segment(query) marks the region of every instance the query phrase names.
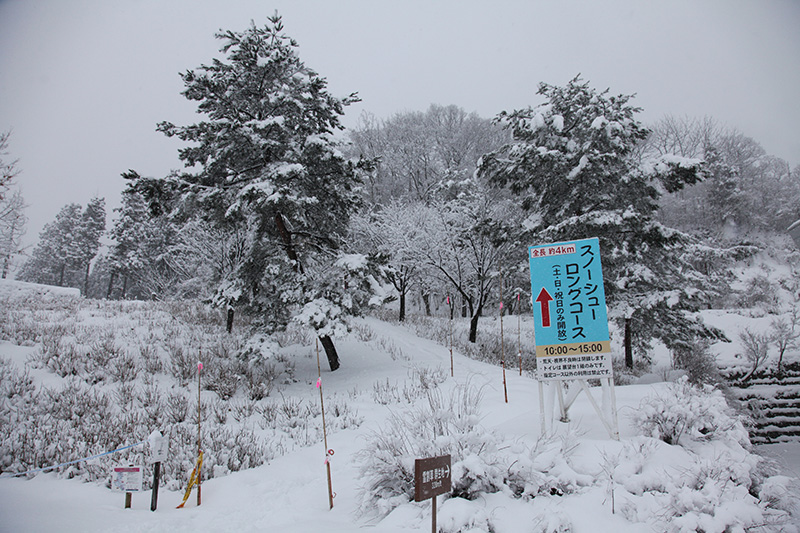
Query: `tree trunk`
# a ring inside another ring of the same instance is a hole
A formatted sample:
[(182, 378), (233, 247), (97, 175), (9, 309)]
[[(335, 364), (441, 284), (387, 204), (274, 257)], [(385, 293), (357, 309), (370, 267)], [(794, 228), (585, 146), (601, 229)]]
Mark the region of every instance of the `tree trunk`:
[(477, 332), (478, 320), (481, 313), (477, 313), (471, 318), (470, 323), (469, 338), (469, 342), (475, 343), (477, 338)]
[(422, 297), (425, 309), (426, 315), (428, 317), (432, 316), (431, 315), (430, 297), (430, 293), (426, 292), (422, 294)]
[(284, 244), (284, 248), (289, 258), (293, 263), (293, 267), (295, 271), (302, 274), (303, 273), (303, 269), (292, 241), (292, 237), (286, 226), (283, 218), (281, 214), (277, 213), (275, 217), (276, 226), (279, 234)]
[(116, 276), (116, 270), (112, 270), (109, 277), (109, 282), (107, 287), (106, 296), (106, 300), (111, 299), (112, 292), (113, 288), (113, 286)]
[[(470, 307), (470, 311), (472, 314), (470, 321), (469, 342), (475, 343), (477, 339), (477, 329), (479, 317), (482, 315), (483, 302), (480, 302), (477, 308), (475, 308), (473, 306), (471, 301), (469, 301)], [(474, 314), (472, 311), (474, 310)]]
[[(285, 250), (289, 258), (293, 263), (293, 267), (295, 271), (302, 274), (304, 271), (292, 242), (292, 236), (285, 224), (284, 220), (281, 213), (276, 213), (275, 217), (275, 221), (278, 232), (283, 242)], [(327, 356), (331, 371), (337, 370), (340, 365), (339, 358), (335, 346), (331, 337), (326, 335), (319, 337)]]
[(235, 309), (231, 306), (228, 306), (227, 310), (226, 323), (226, 330), (228, 334), (232, 333)]
[(88, 297), (89, 276), (90, 272), (90, 263), (87, 263), (84, 278), (83, 291), (84, 297)]
[(405, 320), (406, 312), (406, 295), (405, 291), (401, 291), (400, 294), (399, 307), (400, 305), (399, 312), (399, 321), (402, 322)]
[(63, 282), (65, 274), (66, 264), (62, 264), (61, 268), (60, 269), (60, 273), (59, 277), (58, 286), (63, 287)]
[(624, 338), (625, 360), (625, 364), (627, 368), (632, 370), (633, 368), (632, 342), (631, 335), (632, 335), (631, 328), (631, 318), (625, 318), (624, 326), (625, 326)]
[(128, 276), (129, 275), (125, 275), (123, 279), (123, 285), (122, 290), (121, 299), (126, 299), (127, 294)]
[(321, 342), (326, 353), (331, 371), (337, 370), (340, 366), (338, 354), (332, 340), (329, 336), (319, 336), (320, 342)]

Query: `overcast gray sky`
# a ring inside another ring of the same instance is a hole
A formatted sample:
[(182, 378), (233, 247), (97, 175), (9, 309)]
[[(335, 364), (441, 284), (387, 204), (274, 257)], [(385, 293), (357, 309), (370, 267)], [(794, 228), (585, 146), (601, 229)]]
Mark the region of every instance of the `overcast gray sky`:
[(29, 207), (28, 243), (35, 242), (42, 227), (68, 202), (86, 203), (93, 195), (106, 197), (110, 226), (123, 184), (120, 174), (130, 168), (149, 176), (162, 176), (181, 166), (176, 154), (181, 142), (154, 131), (156, 123), (165, 119), (182, 125), (197, 121), (196, 106), (181, 97), (182, 84), (178, 73), (211, 61), (220, 46), (214, 35), (219, 29), (244, 30), (253, 19), (260, 26), (276, 9), (283, 17), (286, 32), (298, 41), (300, 58), (329, 81), (329, 90), (339, 97), (357, 91), (363, 101), (349, 108), (343, 124), (352, 127), (363, 110), (384, 118), (397, 111), (424, 110), (431, 104), (454, 104), (485, 117), (539, 103), (536, 91), (539, 81), (562, 86), (579, 73), (596, 88), (637, 95), (633, 103), (645, 109), (639, 118), (647, 124), (667, 115), (698, 117), (708, 116), (759, 141), (770, 154), (786, 159), (793, 167), (800, 162), (800, 0), (675, 0), (653, 1), (631, 0), (458, 0), (0, 0), (0, 131), (12, 130), (10, 149), (22, 172), (18, 180)]

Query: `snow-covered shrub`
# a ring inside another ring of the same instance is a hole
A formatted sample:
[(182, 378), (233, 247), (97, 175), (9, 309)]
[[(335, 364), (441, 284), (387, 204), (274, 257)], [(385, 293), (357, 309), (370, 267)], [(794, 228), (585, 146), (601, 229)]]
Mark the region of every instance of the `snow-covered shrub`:
[(334, 399), (335, 400), (327, 404), (326, 415), (329, 429), (341, 429), (356, 428), (360, 427), (364, 420), (364, 418), (358, 414), (358, 411), (350, 406), (349, 402)]
[(388, 405), (401, 402), (401, 395), (397, 384), (391, 384), (388, 377), (385, 382), (382, 381), (378, 381), (373, 384), (372, 396), (373, 402), (383, 405)]
[(409, 360), (409, 358), (397, 344), (392, 340), (386, 337), (381, 336), (376, 338), (371, 342), (383, 351), (389, 354), (393, 361), (402, 360)]
[[(248, 399), (240, 399), (229, 402), (231, 415), (238, 422), (243, 422), (255, 413), (256, 405), (255, 401)], [(224, 404), (221, 404), (225, 407), (228, 407)]]
[(154, 382), (151, 377), (146, 377), (143, 386), (138, 389), (137, 399), (145, 416), (145, 424), (149, 427), (156, 428), (160, 426), (163, 419), (164, 405), (161, 392), (159, 388)]
[(700, 441), (714, 439), (722, 439), (738, 443), (743, 446), (749, 446), (749, 436), (741, 420), (728, 405), (721, 391), (708, 385), (699, 386), (692, 384), (685, 375), (677, 382), (668, 384), (662, 392), (646, 397), (632, 416), (634, 425), (645, 435), (657, 438), (669, 444), (681, 444), (682, 439)]
[(592, 483), (592, 478), (578, 473), (569, 465), (567, 440), (542, 440), (531, 450), (520, 444), (502, 441), (502, 436), (487, 432), (479, 423), (480, 390), (470, 385), (456, 387), (448, 397), (439, 388), (429, 391), (423, 404), (390, 417), (386, 426), (371, 435), (367, 445), (358, 455), (363, 482), (361, 511), (365, 513), (372, 512), (383, 515), (412, 499), (414, 490), (414, 460), (420, 458), (451, 454), (451, 496), (471, 500), (483, 494), (501, 492), (513, 497), (533, 497), (539, 495), (561, 495)]
[[(766, 489), (757, 485), (761, 483), (760, 457), (751, 454), (735, 455), (726, 453), (710, 459), (697, 458), (692, 466), (684, 470), (680, 476), (669, 480), (668, 490), (665, 495), (668, 501), (665, 506), (666, 512), (661, 516), (668, 531), (682, 532), (687, 531), (794, 531), (780, 527), (787, 524), (792, 506), (790, 501), (769, 499), (775, 494), (774, 489), (780, 492), (781, 479), (765, 482)], [(755, 495), (759, 490), (763, 495), (761, 502)]]
[(755, 374), (761, 364), (767, 359), (772, 338), (771, 334), (767, 332), (757, 332), (746, 327), (740, 334), (739, 338), (743, 348), (743, 355), (750, 367), (748, 373), (741, 378), (742, 383), (746, 381)]
[(800, 493), (797, 479), (781, 475), (776, 475), (768, 478), (761, 484), (758, 496), (760, 500), (767, 508), (792, 512), (798, 509), (800, 505)]
[(167, 422), (173, 424), (179, 423), (185, 421), (189, 415), (189, 400), (185, 395), (178, 391), (179, 392), (170, 392), (167, 397), (164, 404), (166, 419)]
[(718, 383), (722, 380), (719, 370), (715, 355), (710, 351), (710, 345), (708, 341), (701, 340), (693, 344), (675, 348), (673, 351), (673, 366), (677, 369), (684, 370), (692, 383), (699, 384), (713, 384)]
[(108, 371), (114, 382), (126, 383), (135, 380), (139, 372), (136, 358), (125, 350), (121, 350), (110, 362), (108, 366)]
[(142, 368), (147, 375), (153, 375), (160, 372), (165, 368), (156, 348), (152, 344), (142, 343), (139, 346), (139, 358), (141, 362)]
[(5, 359), (0, 358), (0, 398), (11, 399), (15, 397), (25, 397), (31, 394), (35, 391), (35, 386), (28, 370), (26, 369), (20, 373), (14, 366)]
[(392, 416), (388, 419), (387, 426), (372, 434), (367, 445), (358, 455), (361, 462), (361, 472), (364, 483), (362, 490), (362, 511), (386, 514), (395, 507), (411, 500), (414, 490), (414, 460), (420, 458), (451, 454), (453, 465), (451, 477), (454, 489), (466, 494), (475, 480), (461, 479), (471, 472), (477, 474), (478, 467), (471, 468), (460, 463), (472, 451), (476, 455), (481, 451), (486, 455), (496, 448), (493, 436), (478, 427), (478, 407), (481, 393), (472, 386), (458, 387), (447, 401), (438, 389), (430, 392), (424, 405)]
[(756, 275), (747, 282), (747, 286), (740, 294), (738, 303), (739, 307), (748, 308), (760, 307), (766, 310), (774, 309), (778, 302), (778, 293), (777, 289), (778, 285), (774, 283), (766, 275)]
[(261, 416), (258, 421), (261, 428), (266, 429), (270, 428), (274, 429), (277, 427), (278, 413), (278, 407), (276, 403), (270, 402), (259, 402), (256, 407), (256, 410)]
[(250, 338), (244, 347), (237, 356), (244, 366), (243, 376), (243, 382), (249, 398), (253, 400), (260, 400), (270, 395), (283, 377), (289, 378), (294, 370), (290, 362), (278, 357), (279, 344), (266, 337), (257, 335)]

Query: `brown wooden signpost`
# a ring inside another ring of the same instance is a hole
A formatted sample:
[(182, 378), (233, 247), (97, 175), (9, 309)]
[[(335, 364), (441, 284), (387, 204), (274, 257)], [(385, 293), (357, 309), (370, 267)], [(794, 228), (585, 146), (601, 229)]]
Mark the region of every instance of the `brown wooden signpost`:
[(437, 496), (451, 491), (452, 486), (451, 481), (451, 455), (442, 456), (415, 460), (415, 501), (420, 502), (428, 499), (432, 499), (432, 532), (437, 533), (437, 521), (436, 517), (437, 509)]

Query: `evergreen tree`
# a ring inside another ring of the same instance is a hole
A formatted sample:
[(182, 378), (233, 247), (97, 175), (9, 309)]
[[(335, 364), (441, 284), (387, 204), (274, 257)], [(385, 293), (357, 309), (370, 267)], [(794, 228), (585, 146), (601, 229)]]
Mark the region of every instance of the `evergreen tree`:
[(74, 248), (77, 241), (82, 207), (74, 202), (63, 207), (57, 214), (55, 220), (45, 225), (39, 236), (39, 240), (30, 257), (23, 265), (18, 278), (23, 281), (63, 286), (68, 279), (68, 272), (75, 269), (77, 252)]
[[(206, 119), (194, 125), (179, 126), (163, 121), (157, 129), (191, 144), (178, 152), (187, 169), (160, 183), (140, 183), (140, 187), (151, 201), (168, 188), (179, 193), (178, 215), (187, 218), (198, 214), (226, 235), (235, 232), (245, 236), (243, 259), (226, 279), (218, 279), (216, 291), (220, 299), (248, 307), (271, 329), (283, 328), (304, 305), (324, 300), (327, 309), (352, 307), (352, 301), (341, 285), (318, 277), (340, 258), (349, 218), (359, 200), (357, 165), (343, 157), (332, 134), (341, 129), (340, 118), (346, 105), (358, 100), (354, 95), (341, 99), (328, 95), (326, 80), (304, 65), (296, 53), (297, 43), (284, 33), (280, 17), (276, 13), (262, 28), (252, 24), (246, 31), (219, 33), (225, 58), (183, 73), (184, 97), (198, 102), (198, 110)], [(315, 321), (332, 370), (340, 366), (330, 332), (335, 330)]]
[[(703, 178), (701, 161), (667, 154), (644, 161), (637, 156), (636, 147), (649, 133), (635, 117), (640, 110), (629, 103), (632, 96), (598, 92), (577, 77), (563, 87), (540, 84), (538, 93), (547, 100), (539, 106), (500, 114), (497, 120), (512, 132), (513, 141), (483, 158), (478, 172), (495, 184), (507, 187), (522, 198), (522, 206), (531, 212), (528, 222), (535, 244), (598, 237), (600, 241), (609, 314), (626, 333), (626, 343), (645, 353), (652, 338), (659, 338), (675, 351), (691, 345), (696, 337), (715, 334), (690, 313), (700, 301), (698, 288), (687, 284), (686, 269), (691, 268), (679, 255), (685, 236), (656, 222), (657, 201), (662, 191), (674, 192)], [(626, 352), (626, 362), (632, 366), (632, 351)]]
[(88, 275), (92, 261), (97, 254), (100, 244), (100, 239), (105, 229), (105, 220), (104, 199), (95, 198), (90, 201), (84, 211), (79, 204), (73, 203), (64, 206), (57, 214), (55, 220), (45, 225), (39, 236), (39, 240), (30, 257), (23, 265), (18, 278), (24, 281), (79, 288), (88, 293)]
[(81, 217), (78, 236), (76, 265), (82, 268), (84, 272), (83, 288), (82, 289), (84, 295), (89, 295), (89, 278), (92, 261), (96, 256), (100, 247), (100, 240), (105, 231), (106, 220), (105, 207), (105, 200), (102, 198), (92, 198), (82, 213)]
[(207, 295), (192, 281), (195, 277), (201, 260), (197, 250), (188, 251), (181, 247), (182, 224), (170, 218), (168, 213), (175, 209), (176, 197), (164, 190), (156, 201), (149, 202), (139, 188), (146, 180), (132, 170), (121, 175), (129, 182), (122, 194), (121, 206), (117, 209), (118, 215), (110, 234), (112, 241), (107, 260), (109, 272), (106, 293), (107, 299), (112, 297), (117, 286), (116, 294), (121, 298), (149, 299), (198, 297)]

